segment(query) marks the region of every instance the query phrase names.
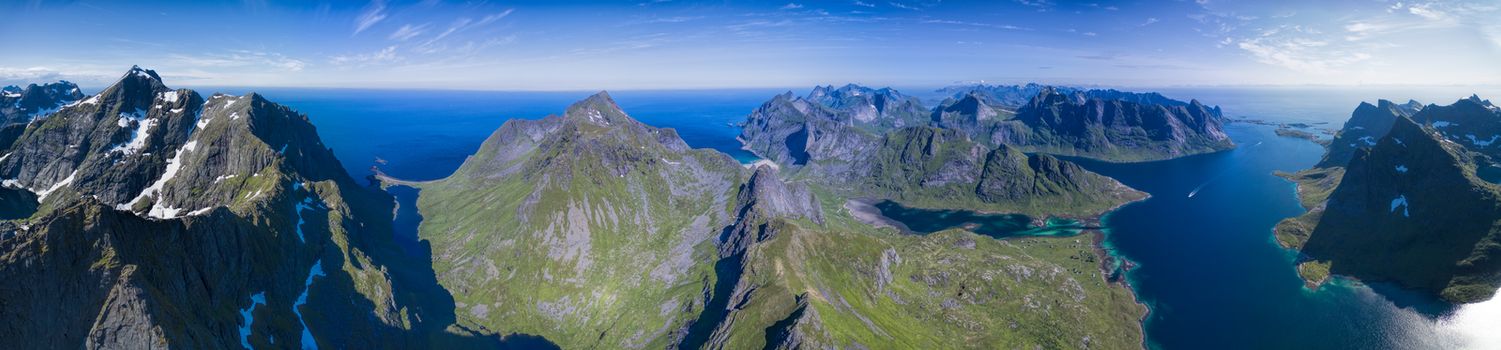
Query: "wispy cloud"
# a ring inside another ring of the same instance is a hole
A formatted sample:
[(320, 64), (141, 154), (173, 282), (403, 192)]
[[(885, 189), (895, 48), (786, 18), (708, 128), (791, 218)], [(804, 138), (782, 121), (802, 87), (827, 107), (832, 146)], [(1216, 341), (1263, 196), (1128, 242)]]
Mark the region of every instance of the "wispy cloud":
[(383, 20), (387, 17), (385, 4), (383, 0), (374, 0), (355, 18), (355, 25), (354, 34), (358, 34)]
[(1284, 25), (1266, 30), (1255, 37), (1241, 40), (1236, 46), (1249, 54), (1257, 61), (1266, 64), (1279, 66), (1299, 72), (1325, 75), (1334, 73), (1346, 66), (1370, 60), (1373, 56), (1358, 46), (1346, 46), (1334, 45), (1328, 40), (1320, 39), (1321, 31), (1296, 25)]
[(448, 48), (443, 40), (454, 34), (465, 32), (471, 29), (484, 26), (493, 23), (510, 15), (514, 12), (514, 9), (508, 9), (503, 11), (485, 16), (477, 20), (469, 18), (460, 18), (451, 23), (449, 27), (437, 35), (429, 39), (424, 41), (415, 48), (415, 51), (425, 54), (430, 54), (440, 52)]
[(388, 38), (392, 40), (401, 41), (405, 41), (422, 34), (428, 29), (429, 24), (424, 24), (415, 26), (410, 24), (405, 24), (389, 35)]
[(853, 5), (858, 6), (874, 8), (876, 5), (871, 3), (867, 3), (862, 1), (857, 0), (853, 2)]
[(231, 50), (226, 52), (195, 54), (191, 55), (185, 54), (175, 54), (169, 55), (168, 62), (172, 64), (196, 67), (251, 67), (264, 66), (275, 67), (285, 71), (295, 72), (303, 70), (307, 65), (304, 61), (288, 57), (280, 53), (248, 50)]
[(923, 20), (922, 23), (933, 24), (942, 24), (957, 25), (977, 27), (991, 28), (1013, 30), (1031, 30), (1030, 28), (1020, 27), (1020, 26), (997, 24), (974, 22), (959, 21), (953, 20), (938, 20)]
[(1159, 22), (1159, 19), (1155, 17), (1151, 17), (1146, 19), (1143, 23), (1139, 24), (1138, 27), (1143, 27), (1151, 25)]
[(392, 45), (378, 51), (369, 53), (349, 55), (341, 55), (330, 57), (329, 62), (338, 66), (360, 66), (379, 63), (386, 63), (398, 61), (402, 58), (396, 54), (397, 46)]
[(891, 6), (897, 8), (909, 10), (919, 11), (922, 9), (912, 6), (908, 5), (898, 2), (893, 1), (888, 3)]
[(623, 25), (646, 24), (673, 23), (681, 23), (704, 19), (706, 16), (674, 16), (670, 17), (656, 17), (638, 20), (625, 23)]
[(1039, 11), (1045, 11), (1049, 10), (1054, 7), (1055, 4), (1050, 0), (1015, 0), (1018, 4), (1035, 8)]
[(799, 9), (803, 8), (803, 5), (796, 3), (789, 3), (779, 8), (785, 10), (790, 10)]

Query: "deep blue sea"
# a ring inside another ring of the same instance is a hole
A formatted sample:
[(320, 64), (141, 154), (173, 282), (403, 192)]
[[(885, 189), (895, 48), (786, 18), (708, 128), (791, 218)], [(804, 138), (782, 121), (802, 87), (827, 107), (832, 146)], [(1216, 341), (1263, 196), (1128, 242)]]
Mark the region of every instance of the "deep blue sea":
[[(1166, 349), (1236, 349), (1501, 348), (1501, 300), (1455, 308), (1388, 285), (1367, 285), (1340, 278), (1316, 291), (1305, 288), (1294, 270), (1295, 253), (1277, 247), (1270, 230), (1278, 220), (1302, 213), (1291, 183), (1271, 175), (1274, 170), (1294, 171), (1313, 165), (1323, 153), (1319, 146), (1304, 140), (1274, 136), (1270, 127), (1237, 123), (1227, 130), (1240, 147), (1233, 151), (1152, 163), (1120, 164), (1080, 161), (1088, 168), (1152, 194), (1152, 198), (1122, 208), (1105, 218), (1107, 249), (1137, 266), (1126, 274), (1139, 299), (1152, 309), (1146, 325), (1148, 347)], [(270, 99), (308, 114), (323, 138), (356, 177), (366, 176), (374, 164), (393, 176), (416, 180), (437, 179), (449, 175), (492, 132), (509, 118), (533, 119), (561, 113), (567, 105), (593, 92), (504, 92), (288, 89), (256, 89)], [(739, 131), (733, 126), (764, 101), (786, 89), (760, 90), (673, 91), (612, 91), (612, 96), (627, 113), (652, 126), (676, 128), (691, 147), (718, 149), (744, 161), (754, 159), (734, 140)], [(1382, 98), (1447, 104), (1476, 92), (1483, 97), (1500, 96), (1456, 88), (1418, 91), (1328, 89), (1161, 89), (1167, 96), (1222, 105), (1228, 115), (1289, 122), (1325, 122), (1337, 129), (1359, 102)], [(204, 89), (240, 93), (247, 89)]]

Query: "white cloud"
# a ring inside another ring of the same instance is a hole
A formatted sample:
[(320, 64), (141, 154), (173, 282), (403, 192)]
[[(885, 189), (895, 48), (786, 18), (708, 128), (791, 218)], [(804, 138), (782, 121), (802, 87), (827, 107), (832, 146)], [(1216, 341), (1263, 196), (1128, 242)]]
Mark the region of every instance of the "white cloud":
[(869, 7), (873, 8), (877, 6), (876, 5), (857, 0), (852, 3), (857, 6)]
[(428, 54), (440, 52), (445, 50), (449, 47), (444, 43), (444, 39), (449, 38), (451, 35), (461, 33), (472, 29), (490, 24), (506, 17), (513, 13), (515, 9), (508, 9), (501, 12), (485, 16), (478, 20), (474, 20), (470, 18), (460, 18), (455, 20), (447, 29), (435, 36), (419, 44), (415, 47), (414, 51), (419, 53)]
[(1014, 30), (1031, 30), (1030, 28), (1008, 25), (985, 23), (972, 22), (949, 20), (925, 20), (921, 23), (934, 24), (943, 24), (958, 25), (978, 27), (992, 28)]
[(1037, 8), (1041, 11), (1042, 10), (1046, 10), (1054, 6), (1053, 1), (1049, 0), (1014, 0), (1018, 3), (1027, 6)]
[(1415, 5), (1408, 7), (1409, 13), (1422, 17), (1429, 20), (1441, 20), (1445, 19), (1445, 13), (1433, 8), (1433, 4), (1422, 4), (1420, 5)]
[(270, 66), (285, 71), (295, 72), (302, 71), (307, 65), (304, 61), (288, 57), (279, 53), (247, 50), (232, 50), (224, 53), (206, 53), (194, 55), (178, 54), (169, 55), (168, 63), (196, 68), (225, 68)]
[(1147, 19), (1141, 24), (1137, 26), (1139, 27), (1143, 27), (1151, 25), (1156, 23), (1160, 21), (1155, 17), (1152, 17)]
[(356, 17), (354, 34), (357, 34), (384, 20), (388, 16), (385, 12), (385, 5), (383, 0), (374, 0)]
[(783, 10), (788, 10), (799, 9), (803, 8), (803, 5), (795, 3), (789, 3), (779, 8)]
[(893, 1), (888, 3), (893, 7), (910, 10), (919, 11), (921, 10), (919, 8), (904, 4), (898, 2)]
[(409, 24), (405, 24), (388, 36), (388, 39), (399, 41), (405, 41), (419, 35), (423, 34), (428, 29), (429, 25), (427, 24), (416, 26)]
[(1365, 52), (1339, 48), (1330, 48), (1330, 42), (1295, 35), (1282, 35), (1274, 34), (1240, 41), (1237, 46), (1250, 54), (1260, 63), (1279, 66), (1299, 72), (1328, 75), (1354, 64), (1370, 60), (1372, 55)]
[(396, 54), (397, 46), (393, 45), (378, 51), (370, 53), (351, 55), (344, 55), (334, 56), (329, 59), (332, 64), (344, 66), (351, 65), (361, 66), (370, 64), (396, 62), (402, 58)]

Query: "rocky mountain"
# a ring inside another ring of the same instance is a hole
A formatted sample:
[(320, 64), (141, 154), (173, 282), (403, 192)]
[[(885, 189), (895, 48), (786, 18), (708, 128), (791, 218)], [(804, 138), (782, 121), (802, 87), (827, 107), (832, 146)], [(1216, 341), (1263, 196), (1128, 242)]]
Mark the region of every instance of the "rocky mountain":
[(776, 96), (753, 112), (742, 125), (741, 140), (752, 150), (781, 164), (802, 165), (813, 159), (836, 159), (847, 161), (855, 159), (859, 153), (866, 151), (882, 132), (905, 127), (928, 125), (926, 109), (917, 98), (904, 95), (890, 88), (874, 89), (851, 84), (837, 89), (830, 86), (816, 87), (807, 97), (798, 97), (789, 92)]
[(1011, 115), (997, 112), (997, 107), (985, 103), (985, 98), (974, 95), (948, 100), (934, 111), (933, 118), (942, 127), (962, 130), (976, 140), (990, 144), (1002, 144), (1014, 146), (1026, 152), (1082, 157), (1121, 162), (1160, 160), (1196, 154), (1220, 151), (1235, 147), (1223, 130), (1220, 110), (1216, 107), (1208, 107), (1195, 100), (1182, 104), (1145, 104), (1120, 99), (1093, 97), (1085, 93), (1046, 88)]
[[(812, 163), (832, 174), (858, 173), (859, 161), (874, 151), (884, 133), (909, 127), (930, 126), (959, 131), (975, 142), (991, 146), (1007, 145), (1023, 152), (1082, 157), (1121, 162), (1160, 160), (1233, 148), (1234, 144), (1222, 130), (1222, 113), (1219, 108), (1203, 105), (1197, 101), (1181, 102), (1153, 93), (1134, 93), (1111, 90), (1080, 90), (1036, 85), (1000, 87), (980, 85), (956, 90), (961, 92), (928, 112), (927, 118), (865, 118), (876, 122), (851, 117), (848, 104), (830, 103), (828, 87), (819, 87), (806, 99), (788, 93), (776, 96), (751, 113), (743, 124), (740, 138), (747, 148), (762, 157), (784, 166), (799, 167)], [(1034, 89), (1038, 91), (1024, 104), (1012, 106), (1011, 98)], [(908, 110), (920, 109), (914, 99), (909, 99)], [(848, 87), (852, 91), (887, 91)]]
[(1446, 139), (1464, 146), (1469, 150), (1487, 156), (1486, 162), (1494, 162), (1501, 157), (1501, 118), (1501, 107), (1497, 107), (1490, 101), (1473, 96), (1459, 100), (1448, 106), (1430, 105), (1412, 114), (1413, 119), (1421, 124), (1432, 128)]
[(1044, 85), (1032, 83), (1021, 85), (996, 85), (978, 84), (956, 85), (945, 87), (937, 91), (948, 95), (953, 99), (962, 99), (971, 95), (978, 97), (982, 103), (990, 106), (1001, 107), (1012, 110), (1026, 104), (1035, 96), (1047, 88), (1068, 93), (1082, 91), (1083, 89), (1073, 87)]
[(0, 286), (0, 344), (7, 348), (242, 348), (345, 346), (370, 348), (474, 344), (495, 341), (442, 330), (453, 321), (441, 306), (447, 294), (433, 282), (426, 258), (406, 256), (391, 240), (392, 199), (384, 193), (357, 185), (323, 144), (306, 116), (255, 95), (202, 97), (194, 91), (168, 89), (154, 71), (133, 68), (111, 87), (27, 126), (0, 157), (0, 177), (8, 191), (30, 194), (40, 202), (30, 213), (8, 213), (0, 228), (0, 278), (28, 283)]
[[(958, 229), (925, 236), (897, 234), (866, 225), (841, 207), (850, 198), (808, 181), (787, 181), (772, 165), (746, 169), (723, 153), (688, 147), (673, 130), (650, 127), (626, 115), (605, 92), (577, 102), (561, 116), (506, 122), (453, 176), (433, 182), (411, 182), (380, 176), (380, 185), (418, 187), (421, 247), (412, 253), (396, 246), (392, 227), (394, 200), (379, 188), (358, 185), (320, 139), (308, 117), (256, 94), (203, 96), (192, 90), (170, 88), (151, 70), (133, 68), (112, 86), (27, 125), (1, 145), (0, 279), (22, 282), (0, 285), (0, 348), (501, 348), (515, 347), (684, 348), (824, 348), (897, 344), (901, 347), (1135, 347), (1143, 343), (1139, 323), (1144, 311), (1124, 285), (1106, 279), (1104, 256), (1088, 237), (993, 239)], [(1043, 208), (1097, 191), (1119, 184), (1056, 159), (975, 145), (951, 130), (906, 126), (880, 137), (872, 149), (882, 165), (865, 168), (901, 194), (964, 189), (963, 198)], [(862, 106), (853, 90), (829, 90), (818, 103)], [(868, 100), (882, 112), (900, 110), (881, 97)], [(958, 162), (970, 164), (962, 174), (941, 171)], [(898, 164), (920, 159), (915, 169)]]
[(832, 110), (840, 117), (845, 117), (857, 125), (868, 126), (876, 130), (882, 130), (924, 124), (927, 108), (923, 106), (918, 98), (905, 95), (891, 88), (874, 89), (853, 84), (848, 84), (836, 89), (831, 86), (815, 87), (805, 99), (814, 104), (826, 107)]
[(16, 86), (6, 86), (0, 89), (0, 125), (6, 125), (16, 123), (26, 123), (36, 118), (43, 117), (69, 104), (85, 97), (74, 83), (63, 81), (42, 85), (30, 84), (23, 88)]
[[(1356, 143), (1346, 164), (1329, 165), (1339, 147), (1338, 141), (1318, 167), (1287, 176), (1299, 183), (1299, 193), (1310, 212), (1277, 225), (1278, 240), (1287, 246), (1300, 250), (1305, 257), (1299, 272), (1315, 283), (1333, 274), (1393, 282), (1439, 296), (1451, 302), (1464, 303), (1488, 300), (1501, 284), (1501, 202), (1501, 187), (1480, 178), (1476, 170), (1488, 158), (1486, 146), (1456, 142), (1442, 131), (1443, 125), (1459, 123), (1460, 118), (1475, 125), (1487, 125), (1486, 117), (1501, 120), (1501, 115), (1492, 114), (1477, 97), (1446, 106), (1431, 105), (1408, 116), (1412, 109), (1384, 102), (1377, 106), (1365, 104), (1358, 108), (1339, 136), (1347, 140), (1356, 136), (1375, 138), (1372, 142)], [(1366, 132), (1386, 130), (1381, 136), (1371, 136)]]
[[(673, 130), (645, 126), (621, 111), (607, 94), (600, 93), (570, 106), (562, 116), (505, 122), (450, 178), (419, 184), (387, 178), (386, 183), (420, 188), (421, 237), (433, 244), (438, 280), (455, 294), (461, 328), (499, 329), (537, 335), (566, 348), (793, 348), (858, 347), (892, 341), (915, 347), (1074, 346), (1135, 347), (1141, 342), (1137, 324), (1142, 312), (1124, 286), (1105, 280), (1093, 243), (1084, 238), (1024, 240), (1009, 244), (962, 231), (924, 237), (874, 232), (841, 208), (846, 198), (812, 183), (786, 180), (772, 165), (745, 169), (720, 152), (688, 148)], [(1023, 174), (1052, 174), (1079, 170), (1036, 157), (1035, 165), (1009, 173), (974, 174), (974, 182), (987, 177), (1046, 182)], [(772, 107), (835, 114), (832, 109), (784, 94)], [(997, 196), (1014, 189), (995, 182)], [(1024, 252), (1016, 244), (1048, 247)], [(1017, 192), (1040, 188), (1017, 184)], [(1026, 155), (1005, 153), (1031, 162)]]
[(852, 196), (882, 197), (917, 206), (931, 208), (958, 207), (975, 208), (991, 211), (1022, 213), (1039, 217), (1051, 216), (1089, 217), (1136, 199), (1145, 198), (1143, 194), (1113, 180), (1086, 170), (1073, 163), (1060, 160), (1048, 155), (1029, 155), (1009, 146), (988, 147), (971, 141), (959, 131), (930, 127), (915, 127), (897, 130), (886, 134), (874, 155), (860, 162), (866, 166), (866, 176), (830, 181), (825, 187), (842, 190)]
[(563, 115), (537, 120), (508, 120), (449, 178), (420, 185), (421, 237), (433, 243), (438, 280), (455, 293), (460, 320), (480, 328), (509, 330), (542, 336), (563, 347), (658, 348), (672, 345), (701, 309), (719, 256), (713, 244), (734, 218), (735, 190), (745, 179), (744, 169), (722, 152), (690, 149), (673, 130), (646, 126), (623, 113), (607, 93), (599, 93), (569, 107)]
[(1091, 216), (1142, 195), (1116, 182), (1050, 156), (1026, 156), (1025, 147), (986, 142), (989, 138), (973, 138), (968, 132), (992, 125), (1012, 116), (988, 105), (977, 95), (949, 104), (934, 112), (928, 125), (878, 129), (863, 127), (816, 101), (795, 97), (788, 93), (773, 98), (751, 113), (744, 124), (741, 138), (750, 150), (788, 169), (790, 175), (852, 197), (889, 198), (911, 204), (937, 208), (943, 204), (1040, 215)]
[[(1145, 105), (1154, 104), (1168, 106), (1188, 106), (1192, 103), (1173, 99), (1155, 92), (1140, 93), (1113, 89), (1088, 89), (1076, 87), (1043, 85), (1034, 83), (1029, 83), (1022, 85), (995, 85), (979, 84), (957, 85), (950, 86), (937, 90), (956, 100), (963, 99), (967, 96), (974, 95), (987, 105), (1013, 110), (1031, 102), (1032, 98), (1047, 90), (1051, 90), (1064, 94), (1081, 94), (1090, 99), (1117, 100)], [(1220, 114), (1218, 107), (1212, 107), (1214, 114)]]
[(1377, 140), (1389, 132), (1391, 127), (1397, 118), (1411, 116), (1423, 107), (1414, 100), (1406, 105), (1400, 105), (1384, 99), (1378, 101), (1377, 105), (1366, 103), (1360, 104), (1352, 114), (1350, 118), (1336, 135), (1328, 147), (1326, 155), (1319, 163), (1318, 167), (1342, 166), (1348, 162), (1357, 149), (1373, 147)]

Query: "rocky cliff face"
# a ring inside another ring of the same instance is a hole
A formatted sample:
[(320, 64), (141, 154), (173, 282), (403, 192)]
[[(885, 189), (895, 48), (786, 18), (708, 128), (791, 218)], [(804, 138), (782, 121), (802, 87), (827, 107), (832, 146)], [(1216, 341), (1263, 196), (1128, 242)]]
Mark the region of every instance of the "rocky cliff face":
[(30, 84), (24, 88), (16, 86), (6, 86), (0, 89), (0, 125), (31, 122), (31, 120), (44, 117), (71, 103), (81, 100), (85, 97), (75, 84), (65, 81), (40, 85)]
[(836, 89), (831, 86), (816, 87), (806, 98), (810, 102), (827, 107), (851, 120), (856, 124), (879, 130), (923, 124), (927, 110), (917, 98), (905, 95), (891, 88), (874, 89), (853, 84), (849, 84)]
[(1387, 100), (1379, 100), (1377, 105), (1363, 103), (1358, 106), (1327, 148), (1327, 153), (1317, 166), (1321, 167), (1342, 166), (1349, 162), (1356, 150), (1374, 146), (1377, 140), (1388, 133), (1396, 119), (1402, 117), (1409, 117), (1418, 110), (1405, 105), (1399, 105)]
[(829, 172), (844, 173), (855, 171), (853, 162), (868, 156), (878, 144), (880, 134), (884, 131), (879, 128), (863, 127), (849, 115), (805, 98), (793, 96), (790, 92), (775, 97), (751, 113), (742, 127), (741, 138), (748, 148), (760, 156), (787, 167), (800, 167), (810, 165), (827, 168)]
[(1144, 104), (1118, 99), (1091, 97), (1082, 93), (1067, 94), (1053, 89), (1045, 89), (1027, 104), (1019, 108), (1013, 119), (966, 129), (974, 138), (1017, 147), (1028, 152), (1085, 157), (1111, 161), (1144, 161), (1165, 159), (1224, 150), (1234, 146), (1231, 140), (1224, 134), (1218, 109), (1206, 106), (1195, 100), (1182, 105)]
[[(927, 110), (917, 98), (904, 95), (891, 88), (874, 89), (852, 84), (836, 89), (831, 86), (816, 87), (807, 97), (798, 97), (789, 92), (775, 97), (753, 112), (742, 125), (741, 140), (753, 151), (780, 164), (799, 166), (807, 164), (814, 160), (849, 162), (859, 158), (872, 147), (875, 139), (888, 130), (928, 124)], [(826, 162), (825, 166), (844, 167)]]
[(1459, 100), (1448, 106), (1430, 105), (1412, 113), (1412, 118), (1420, 124), (1432, 128), (1446, 139), (1461, 145), (1469, 150), (1487, 157), (1486, 162), (1494, 162), (1501, 157), (1501, 107), (1497, 107), (1490, 101), (1473, 96)]
[[(1501, 284), (1501, 244), (1501, 188), (1478, 177), (1476, 169), (1488, 159), (1485, 147), (1457, 142), (1441, 128), (1462, 119), (1476, 125), (1485, 125), (1489, 111), (1477, 97), (1448, 106), (1428, 106), (1408, 117), (1409, 110), (1383, 101), (1384, 109), (1364, 103), (1339, 135), (1347, 140), (1368, 131), (1386, 131), (1372, 142), (1356, 143), (1354, 147), (1332, 147), (1322, 166), (1335, 158), (1336, 148), (1352, 149), (1348, 162), (1342, 165), (1317, 167), (1290, 177), (1300, 182), (1300, 192), (1311, 212), (1278, 225), (1279, 240), (1291, 247), (1301, 249), (1308, 259), (1307, 266), (1364, 279), (1393, 281), (1407, 287), (1430, 292), (1456, 304), (1488, 300)], [(1493, 114), (1488, 119), (1501, 119)]]
[(426, 259), (404, 256), (390, 240), (391, 197), (357, 185), (321, 143), (307, 117), (254, 95), (201, 97), (195, 91), (167, 89), (155, 72), (134, 67), (112, 86), (27, 127), (0, 158), (0, 177), (10, 190), (35, 193), (40, 206), (26, 218), (4, 222), (0, 246), (0, 277), (31, 282), (0, 288), (0, 343), (9, 348), (107, 348), (162, 347), (167, 348), (308, 347), (335, 344), (359, 347), (418, 346), (437, 340), (465, 345), (462, 335), (435, 336), (453, 319), (430, 307), (447, 295), (423, 274)]

